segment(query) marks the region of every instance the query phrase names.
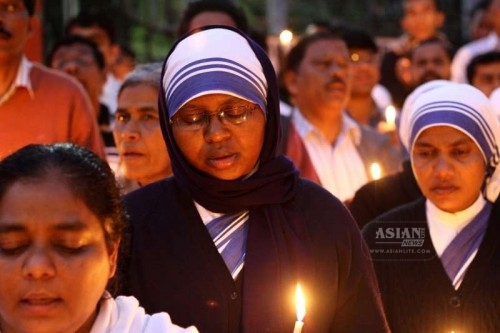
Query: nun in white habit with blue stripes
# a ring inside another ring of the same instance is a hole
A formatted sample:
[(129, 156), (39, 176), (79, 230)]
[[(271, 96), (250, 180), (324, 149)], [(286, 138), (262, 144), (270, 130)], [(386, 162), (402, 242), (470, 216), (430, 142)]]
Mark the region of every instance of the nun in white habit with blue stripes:
[[(409, 97), (410, 105), (405, 106), (400, 129), (401, 140), (410, 153), (413, 171), (424, 197), (412, 203), (401, 206), (375, 219), (374, 223), (380, 226), (402, 227), (421, 222), (423, 245), (415, 248), (406, 248), (399, 257), (380, 254), (374, 255), (375, 266), (386, 312), (392, 332), (500, 332), (500, 215), (500, 205), (497, 200), (499, 192), (499, 156), (500, 126), (487, 97), (474, 87), (464, 84), (442, 83), (423, 92)], [(373, 229), (367, 228), (364, 234), (372, 250), (376, 245)]]

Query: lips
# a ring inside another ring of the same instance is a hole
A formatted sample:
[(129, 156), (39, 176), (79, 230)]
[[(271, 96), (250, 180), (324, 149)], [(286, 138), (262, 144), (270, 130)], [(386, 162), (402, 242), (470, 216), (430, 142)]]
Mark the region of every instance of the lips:
[(236, 161), (238, 157), (238, 154), (234, 153), (219, 153), (211, 155), (207, 158), (207, 164), (212, 167), (218, 169), (227, 169), (233, 166)]
[(56, 307), (62, 304), (63, 302), (62, 298), (56, 296), (51, 294), (43, 293), (32, 293), (21, 299), (20, 303), (22, 307), (31, 313), (37, 315), (42, 315), (46, 314), (51, 311)]
[(438, 185), (431, 188), (432, 193), (436, 194), (437, 195), (448, 195), (458, 190), (458, 187), (451, 185)]

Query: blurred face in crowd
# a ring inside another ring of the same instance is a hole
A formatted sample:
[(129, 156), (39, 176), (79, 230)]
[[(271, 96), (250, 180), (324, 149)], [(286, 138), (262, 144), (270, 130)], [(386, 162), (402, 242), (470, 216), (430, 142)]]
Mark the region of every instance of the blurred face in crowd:
[[(184, 105), (171, 119), (172, 132), (179, 148), (188, 162), (197, 169), (206, 174), (222, 180), (232, 180), (240, 178), (251, 173), (256, 166), (259, 158), (264, 139), (265, 119), (264, 113), (257, 105), (245, 100), (225, 94), (210, 94), (195, 98)], [(221, 117), (221, 111), (225, 111)]]
[(470, 39), (474, 40), (485, 37), (490, 33), (492, 28), (491, 23), (489, 19), (489, 16), (486, 10), (477, 10), (471, 19), (469, 26)]
[(412, 165), (418, 184), (425, 197), (442, 210), (452, 213), (458, 212), (467, 208), (475, 202), (479, 196), (484, 179), (486, 170), (483, 154), (475, 143), (463, 132), (449, 126), (436, 126), (424, 130), (416, 140), (411, 154)]
[(0, 60), (19, 60), (24, 51), (24, 47), (28, 38), (32, 32), (38, 25), (38, 21), (34, 15), (30, 17), (23, 0), (0, 0)]
[(500, 86), (500, 62), (493, 62), (488, 64), (478, 64), (475, 69), (471, 84), (475, 87), (482, 91), (486, 96), (490, 96), (493, 91)]
[(99, 98), (101, 94), (102, 88), (106, 80), (106, 73), (105, 69), (100, 68), (90, 46), (82, 43), (73, 43), (75, 44), (61, 46), (54, 52), (50, 66), (53, 68), (63, 71), (76, 78), (83, 86), (89, 95), (94, 107), (99, 106)]
[(115, 116), (115, 127), (113, 131), (114, 138), (120, 155), (121, 167), (125, 177), (137, 181), (142, 185), (146, 185), (155, 181), (165, 178), (171, 174), (170, 160), (168, 155), (160, 128), (158, 108), (157, 102), (158, 98), (158, 89), (150, 85), (144, 84), (138, 84), (129, 86), (123, 89), (118, 97), (118, 104)]
[(435, 36), (437, 32), (444, 22), (444, 13), (437, 10), (434, 0), (405, 0), (403, 3), (403, 17), (401, 21), (401, 28), (413, 38), (420, 40), (424, 40), (429, 38)]
[(352, 73), (352, 89), (351, 94), (352, 96), (361, 95), (370, 95), (373, 88), (378, 82), (380, 78), (379, 61), (378, 55), (370, 50), (364, 49), (351, 49), (350, 54)]
[(492, 0), (491, 4), (490, 5), (487, 10), (488, 14), (488, 19), (492, 29), (498, 34), (500, 34), (500, 0)]
[(96, 43), (104, 56), (107, 66), (111, 66), (114, 64), (119, 51), (118, 46), (113, 44), (105, 30), (96, 25), (88, 27), (82, 27), (78, 26), (72, 27), (68, 34), (71, 34), (81, 36), (89, 39)]
[(446, 80), (450, 78), (451, 72), (450, 73), (451, 60), (447, 52), (440, 42), (431, 42), (433, 43), (428, 43), (418, 46), (413, 50), (411, 60), (410, 70), (412, 81), (412, 85), (415, 87), (429, 81), (433, 80), (442, 79)]
[(222, 25), (234, 27), (237, 27), (236, 23), (232, 18), (232, 17), (227, 14), (223, 12), (217, 11), (204, 11), (193, 17), (191, 21), (189, 27), (189, 31), (203, 26), (210, 25)]
[(317, 117), (316, 113), (333, 112), (340, 113), (345, 106), (351, 92), (352, 78), (350, 66), (349, 52), (345, 43), (340, 39), (322, 39), (313, 42), (309, 45), (301, 62), (297, 70), (287, 72), (284, 77), (287, 88), (294, 102), (306, 116), (313, 117)]
[(95, 318), (97, 305), (103, 294), (108, 281), (115, 273), (117, 249), (118, 243), (110, 250), (106, 244), (102, 221), (98, 218), (61, 178), (65, 178), (57, 171), (52, 171), (40, 179), (21, 179), (11, 185), (0, 200), (0, 270), (6, 274), (0, 274), (0, 330), (5, 333), (16, 332), (34, 332), (41, 333), (64, 332), (89, 332)]

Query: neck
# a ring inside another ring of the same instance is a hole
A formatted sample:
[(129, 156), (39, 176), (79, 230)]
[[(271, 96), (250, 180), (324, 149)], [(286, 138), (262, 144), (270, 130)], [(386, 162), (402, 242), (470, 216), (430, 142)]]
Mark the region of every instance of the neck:
[(299, 107), (300, 111), (306, 119), (318, 129), (325, 137), (329, 142), (334, 143), (340, 132), (342, 127), (343, 108), (333, 107), (326, 107), (321, 110), (317, 108), (313, 110), (309, 108), (303, 108)]
[(375, 106), (373, 101), (370, 95), (364, 96), (352, 97), (348, 103), (347, 108), (349, 110), (349, 114), (357, 121), (363, 124), (368, 125), (371, 117), (372, 117), (374, 108)]
[(18, 70), (21, 62), (21, 57), (14, 60), (12, 59), (0, 59), (0, 96), (3, 96), (9, 89), (13, 83), (17, 75)]

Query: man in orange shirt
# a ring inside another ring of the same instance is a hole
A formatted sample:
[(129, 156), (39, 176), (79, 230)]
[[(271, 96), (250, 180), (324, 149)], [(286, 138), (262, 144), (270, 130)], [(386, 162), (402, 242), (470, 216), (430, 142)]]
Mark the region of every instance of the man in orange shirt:
[(59, 73), (40, 65), (28, 61), (24, 54), (24, 47), (30, 34), (36, 29), (39, 23), (34, 14), (35, 0), (20, 0), (8, 1), (0, 0), (0, 159), (28, 144), (34, 143), (72, 142), (90, 149), (104, 158), (103, 145), (90, 101), (80, 84), (65, 74)]

